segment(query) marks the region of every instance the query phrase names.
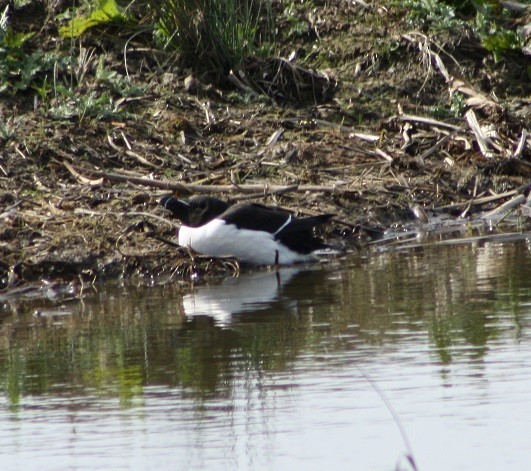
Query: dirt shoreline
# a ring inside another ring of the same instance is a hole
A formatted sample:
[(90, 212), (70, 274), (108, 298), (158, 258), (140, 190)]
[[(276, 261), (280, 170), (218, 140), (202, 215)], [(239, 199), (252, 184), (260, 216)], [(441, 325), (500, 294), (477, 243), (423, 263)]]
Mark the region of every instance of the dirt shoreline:
[[(147, 51), (141, 42), (128, 43), (127, 71), (123, 61), (124, 44), (129, 38), (83, 38), (76, 47), (93, 52), (75, 96), (109, 93), (112, 114), (106, 116), (88, 108), (86, 113), (58, 113), (65, 102), (41, 99), (33, 88), (0, 99), (3, 135), (0, 140), (0, 292), (3, 296), (44, 280), (62, 285), (90, 284), (99, 279), (137, 276), (188, 279), (192, 275), (230, 273), (236, 269), (232, 262), (197, 258), (192, 262), (187, 251), (170, 246), (166, 240), (175, 241), (175, 224), (156, 202), (171, 189), (181, 194), (213, 192), (232, 201), (248, 200), (277, 205), (307, 214), (334, 213), (337, 219), (322, 234), (351, 246), (376, 239), (383, 230), (413, 221), (417, 207), (452, 215), (490, 210), (518, 195), (529, 197), (531, 174), (531, 139), (527, 134), (531, 120), (531, 89), (527, 56), (520, 51), (510, 51), (497, 63), (465, 29), (455, 36), (443, 31), (437, 36), (414, 31), (403, 19), (404, 11), (378, 1), (369, 9), (344, 1), (339, 5), (319, 2), (321, 23), (299, 37), (287, 37), (281, 49), (286, 53), (297, 51), (299, 58), (312, 51), (323, 76), (336, 87), (333, 97), (316, 104), (273, 104), (267, 99), (247, 95), (241, 90), (215, 88), (195, 77), (191, 88), (190, 71), (160, 65), (160, 52)], [(39, 29), (27, 11), (21, 10), (22, 28), (38, 32), (33, 43), (49, 36), (51, 29)], [(127, 74), (129, 87), (139, 86), (140, 94), (120, 94), (112, 87)], [(118, 75), (106, 81), (97, 77), (98, 64)], [(297, 11), (301, 21), (309, 21), (312, 11)], [(529, 213), (522, 212), (523, 227), (529, 229)], [(459, 114), (453, 109), (455, 103), (463, 104)]]

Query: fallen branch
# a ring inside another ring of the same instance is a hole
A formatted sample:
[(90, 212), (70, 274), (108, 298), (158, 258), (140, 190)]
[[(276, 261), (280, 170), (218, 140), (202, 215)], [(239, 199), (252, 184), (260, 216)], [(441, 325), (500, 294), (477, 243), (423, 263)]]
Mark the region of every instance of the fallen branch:
[[(377, 142), (380, 140), (380, 136), (375, 134), (370, 134), (358, 132), (356, 129), (346, 126), (330, 122), (325, 120), (319, 119), (313, 119), (312, 122), (317, 126), (324, 128), (330, 128), (340, 132), (349, 134), (349, 137), (355, 137), (361, 140), (369, 142)], [(298, 119), (286, 119), (285, 121), (298, 125), (300, 120)]]
[(464, 131), (462, 127), (440, 121), (430, 118), (420, 116), (408, 115), (401, 115), (393, 117), (388, 121), (396, 120), (403, 121), (416, 122), (439, 127), (446, 128), (450, 129), (454, 131)]
[(108, 217), (123, 218), (135, 216), (149, 217), (158, 221), (166, 224), (174, 228), (178, 229), (182, 226), (175, 222), (152, 213), (144, 212), (137, 212), (133, 211), (129, 212), (118, 212), (110, 211), (104, 212), (100, 211), (96, 211), (83, 208), (75, 208), (73, 213), (77, 215), (93, 216), (104, 217)]
[(476, 109), (487, 108), (499, 110), (502, 110), (502, 106), (469, 86), (467, 86), (463, 80), (453, 77), (451, 77), (449, 81), (449, 87), (451, 97), (454, 93), (459, 92), (466, 96), (466, 104), (471, 107)]
[(469, 126), (476, 138), (479, 147), (482, 154), (485, 158), (492, 158), (495, 156), (494, 152), (489, 149), (489, 147), (494, 147), (499, 151), (503, 150), (493, 142), (493, 140), (485, 133), (483, 128), (480, 126), (475, 114), (473, 110), (471, 109), (465, 113), (465, 117)]
[(495, 218), (503, 215), (514, 207), (525, 203), (526, 199), (524, 195), (520, 194), (491, 211), (483, 215), (481, 219), (487, 219), (487, 220)]
[(92, 180), (85, 177), (78, 172), (72, 165), (65, 161), (63, 161), (64, 166), (65, 166), (70, 173), (80, 182), (86, 185), (93, 186), (101, 185), (103, 181), (101, 178), (97, 180)]
[(224, 193), (235, 191), (242, 193), (248, 193), (277, 194), (289, 191), (300, 192), (329, 192), (352, 193), (358, 191), (353, 189), (346, 183), (339, 185), (271, 185), (266, 183), (260, 184), (253, 184), (201, 185), (187, 184), (174, 181), (164, 181), (138, 177), (125, 176), (107, 172), (75, 166), (66, 162), (62, 162), (69, 171), (74, 170), (77, 175), (88, 179), (101, 178), (111, 181), (128, 183), (174, 191), (182, 192), (186, 194), (199, 193)]
[(479, 205), (502, 199), (513, 196), (519, 193), (519, 190), (512, 190), (507, 192), (496, 195), (486, 197), (476, 198), (469, 200), (439, 207), (434, 209), (434, 211), (440, 211), (450, 209), (457, 208), (470, 205)]
[(273, 191), (263, 192), (251, 193), (241, 196), (237, 196), (231, 199), (237, 203), (238, 202), (260, 198), (267, 196), (279, 195), (293, 191), (297, 191), (299, 185), (292, 185)]
[(423, 163), (425, 159), (431, 155), (439, 149), (449, 140), (454, 137), (457, 132), (458, 131), (453, 131), (445, 136), (441, 139), (435, 144), (428, 149), (419, 156), (418, 155), (418, 160)]

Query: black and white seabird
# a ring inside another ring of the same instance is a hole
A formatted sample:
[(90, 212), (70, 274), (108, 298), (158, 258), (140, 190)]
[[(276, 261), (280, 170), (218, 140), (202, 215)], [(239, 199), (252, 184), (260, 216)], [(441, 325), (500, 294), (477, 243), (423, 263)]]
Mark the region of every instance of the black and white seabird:
[(187, 201), (177, 199), (172, 196), (165, 196), (160, 201), (161, 205), (172, 212), (182, 223), (178, 238), (179, 245), (189, 247), (200, 254), (217, 257), (228, 256), (233, 257), (244, 263), (256, 265), (288, 265), (319, 260), (314, 253), (329, 246), (313, 235), (313, 228), (328, 221), (333, 215), (325, 214), (312, 217), (298, 218), (286, 211), (257, 204), (231, 204), (211, 196), (196, 196)]

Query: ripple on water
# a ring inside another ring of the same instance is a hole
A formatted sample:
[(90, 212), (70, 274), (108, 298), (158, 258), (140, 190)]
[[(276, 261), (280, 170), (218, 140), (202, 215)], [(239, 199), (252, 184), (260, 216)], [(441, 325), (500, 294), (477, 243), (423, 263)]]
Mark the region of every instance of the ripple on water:
[[(224, 309), (222, 322), (204, 312), (187, 312), (180, 288), (155, 287), (106, 294), (103, 287), (55, 328), (20, 315), (3, 332), (0, 344), (0, 463), (3, 470), (49, 470), (96, 469), (353, 469), (392, 470), (406, 448), (389, 407), (395, 410), (412, 443), (421, 470), (440, 471), (450, 469), (524, 469), (531, 460), (527, 431), (531, 408), (531, 306), (529, 253), (517, 247), (480, 251), (477, 246), (454, 246), (376, 255), (348, 269), (321, 267), (310, 272), (294, 271), (278, 280), (275, 272), (261, 273), (246, 280), (258, 289), (263, 278), (267, 284), (257, 305), (247, 287), (244, 307), (231, 292), (231, 286), (250, 286), (244, 278), (204, 292), (196, 286), (193, 293), (196, 311), (202, 298)], [(215, 294), (221, 292), (231, 303), (219, 304)], [(238, 304), (237, 317), (227, 308)]]

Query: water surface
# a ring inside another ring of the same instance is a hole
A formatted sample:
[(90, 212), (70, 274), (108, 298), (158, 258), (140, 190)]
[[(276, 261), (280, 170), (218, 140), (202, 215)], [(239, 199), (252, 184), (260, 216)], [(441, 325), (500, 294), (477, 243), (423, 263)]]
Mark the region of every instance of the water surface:
[(83, 301), (54, 305), (4, 305), (0, 322), (0, 465), (2, 470), (159, 469), (393, 470), (410, 468), (406, 462), (407, 447), (391, 412), (376, 389), (380, 389), (400, 419), (420, 470), (526, 470), (531, 462), (531, 241), (518, 242), (436, 246), (357, 257), (314, 267), (250, 272), (217, 285), (192, 287), (176, 282), (162, 286), (106, 285), (85, 293)]

